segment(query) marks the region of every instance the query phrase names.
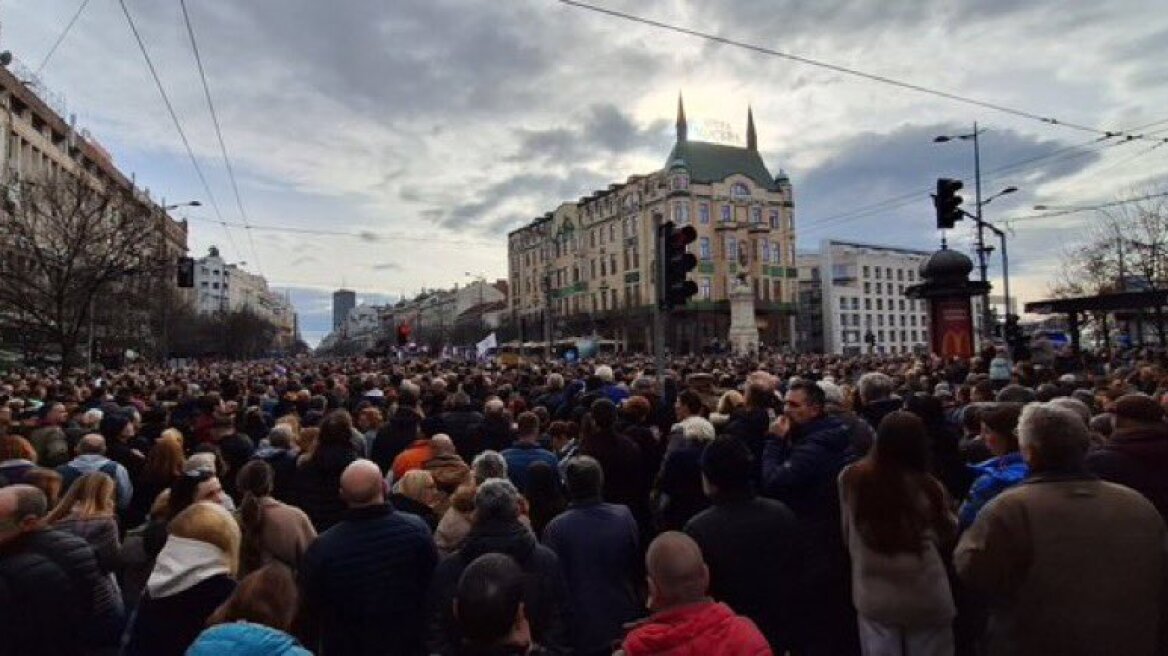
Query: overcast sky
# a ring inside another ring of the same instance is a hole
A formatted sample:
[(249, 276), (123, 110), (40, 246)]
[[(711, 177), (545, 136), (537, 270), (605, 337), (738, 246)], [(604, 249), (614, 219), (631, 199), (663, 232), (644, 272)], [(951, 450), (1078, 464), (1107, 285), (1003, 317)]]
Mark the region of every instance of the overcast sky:
[[(347, 233), (320, 235), (220, 227), (115, 0), (99, 0), (89, 5), (44, 70), (43, 80), (138, 182), (172, 202), (199, 199), (205, 206), (189, 211), (192, 254), (214, 245), (294, 295), (306, 337), (314, 343), (329, 330), (329, 292), (344, 283), (371, 301), (467, 281), (467, 275), (506, 276), (505, 232), (567, 200), (662, 165), (672, 142), (676, 95), (683, 91), (690, 120), (712, 132), (725, 123), (744, 140), (746, 105), (753, 104), (761, 150), (771, 171), (787, 170), (794, 188), (799, 249), (814, 249), (825, 236), (915, 247), (937, 246), (928, 191), (940, 175), (972, 179), (972, 149), (965, 143), (932, 144), (935, 134), (962, 132), (981, 122), (986, 195), (1012, 184), (1022, 189), (987, 206), (988, 220), (1032, 214), (1031, 205), (1088, 203), (1164, 185), (1168, 147), (1152, 150), (1151, 142), (1090, 144), (1095, 135), (889, 86), (583, 11), (549, 0), (341, 0), (187, 0), (247, 217), (253, 225)], [(1168, 12), (1156, 0), (1039, 1), (719, 0), (594, 0), (604, 6), (1088, 126), (1120, 131), (1164, 120), (1146, 131), (1168, 136)], [(127, 1), (227, 222), (241, 221), (219, 151), (178, 2)], [(1058, 267), (1058, 252), (1080, 236), (1087, 217), (1020, 222), (1011, 245), (1012, 287), (1028, 301), (1041, 297)], [(10, 0), (0, 5), (0, 45), (35, 70), (81, 0)], [(950, 237), (952, 245), (968, 249), (971, 231), (963, 225)], [(1002, 173), (996, 169), (1053, 154)]]

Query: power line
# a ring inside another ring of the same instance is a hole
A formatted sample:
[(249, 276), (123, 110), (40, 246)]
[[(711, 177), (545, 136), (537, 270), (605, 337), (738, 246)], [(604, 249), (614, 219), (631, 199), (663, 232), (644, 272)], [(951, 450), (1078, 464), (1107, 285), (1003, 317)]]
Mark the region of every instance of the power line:
[(839, 73), (946, 99), (1052, 125), (1061, 126), (1080, 131), (1095, 133), (1106, 137), (1129, 136), (1139, 139), (1148, 139), (1142, 135), (1131, 135), (1070, 122), (1032, 112), (937, 89), (803, 56), (777, 50), (673, 24), (647, 18), (574, 0), (556, 0), (562, 4), (706, 40), (833, 71)]
[(1028, 215), (1004, 219), (1003, 223), (1010, 224), (1015, 222), (1054, 218), (1090, 211), (1094, 211), (1157, 198), (1168, 197), (1168, 192), (1162, 192), (1138, 197), (1084, 206), (1056, 210), (1042, 214)]
[[(498, 246), (497, 241), (448, 239), (427, 235), (423, 236), (400, 233), (389, 233), (369, 231), (362, 231), (354, 232), (306, 228), (300, 228), (288, 226), (271, 226), (251, 224), (250, 229), (255, 230), (319, 236), (328, 236), (347, 237), (373, 241), (386, 240), (395, 240), (446, 244), (458, 246)], [(221, 224), (225, 226), (242, 227), (242, 224), (197, 217), (186, 217), (190, 220), (202, 222)]]
[[(119, 0), (120, 6), (133, 34), (163, 101), (211, 205), (220, 222), (226, 230), (227, 223), (223, 220), (223, 216), (208, 182), (196, 157), (179, 119), (160, 79), (158, 72), (150, 56), (139, 31), (128, 9), (125, 0)], [(226, 232), (233, 248), (237, 254), (241, 252), (236, 245), (229, 231)]]
[(39, 75), (52, 58), (58, 48), (67, 36), (91, 0), (82, 0), (81, 4), (42, 60), (35, 70), (35, 74)]
[(252, 253), (254, 264), (258, 272), (263, 276), (263, 270), (254, 241), (246, 211), (242, 202), (236, 178), (226, 147), (217, 113), (213, 102), (196, 38), (186, 4), (185, 0), (180, 0), (180, 5), (196, 62), (206, 100), (213, 123), (221, 153), (232, 187), (237, 205), (241, 216)]

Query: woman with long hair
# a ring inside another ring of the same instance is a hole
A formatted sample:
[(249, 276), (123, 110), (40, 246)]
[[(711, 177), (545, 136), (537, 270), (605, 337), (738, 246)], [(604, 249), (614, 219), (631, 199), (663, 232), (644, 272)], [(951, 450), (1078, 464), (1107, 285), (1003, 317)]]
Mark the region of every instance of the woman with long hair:
[(910, 412), (894, 411), (881, 420), (873, 448), (865, 458), (843, 470), (838, 480), (844, 538), (851, 560), (853, 602), (858, 614), (860, 638), (863, 654), (952, 655), (954, 648), (952, 625), (956, 612), (941, 551), (954, 538), (956, 525), (944, 486), (929, 473), (929, 441), (924, 421)]
[(299, 592), (291, 572), (284, 566), (274, 563), (256, 570), (242, 579), (235, 591), (207, 620), (209, 628), (202, 633), (187, 652), (187, 656), (218, 656), (222, 654), (264, 654), (268, 656), (309, 656), (310, 652), (304, 648), (290, 635), (299, 600)]
[(296, 475), (295, 487), (298, 504), (307, 514), (318, 533), (325, 531), (340, 520), (346, 509), (339, 493), (341, 472), (358, 457), (352, 440), (353, 428), (351, 415), (346, 410), (336, 410), (325, 416), (320, 425), (315, 445), (300, 462)]
[(237, 522), (221, 505), (210, 502), (198, 502), (189, 506), (170, 521), (168, 538), (154, 565), (128, 635), (127, 643), (123, 652), (127, 656), (145, 655), (156, 656), (182, 656), (204, 627), (207, 619), (235, 590), (241, 537)]
[(144, 521), (157, 496), (182, 476), (185, 457), (181, 433), (173, 429), (167, 429), (156, 441), (148, 453), (142, 474), (136, 486), (126, 515), (128, 528), (135, 527)]
[(117, 574), (120, 569), (120, 544), (116, 514), (116, 484), (112, 478), (102, 472), (92, 472), (78, 478), (45, 520), (46, 524), (81, 537), (92, 547), (103, 575), (101, 583), (96, 592), (99, 605), (117, 609), (116, 617), (110, 625), (98, 628), (97, 641), (105, 645), (112, 645), (116, 643), (123, 627), (124, 609), (121, 592), (117, 582)]
[(238, 474), (236, 484), (241, 497), (241, 503), (236, 515), (239, 522), (242, 536), (240, 555), (240, 574), (245, 575), (273, 561), (281, 563), (292, 569), (296, 569), (302, 555), (317, 534), (306, 514), (298, 508), (282, 503), (271, 496), (274, 486), (274, 472), (271, 466), (261, 460), (254, 460), (247, 463)]

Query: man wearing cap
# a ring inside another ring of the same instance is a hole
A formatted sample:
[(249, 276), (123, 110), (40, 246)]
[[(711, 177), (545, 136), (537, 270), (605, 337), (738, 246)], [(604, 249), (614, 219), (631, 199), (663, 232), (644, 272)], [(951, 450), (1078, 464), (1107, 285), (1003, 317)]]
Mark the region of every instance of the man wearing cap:
[(1161, 516), (1168, 520), (1168, 425), (1165, 421), (1165, 410), (1151, 398), (1142, 394), (1129, 394), (1121, 397), (1115, 402), (1114, 419), (1114, 430), (1108, 442), (1088, 455), (1086, 461), (1088, 469), (1103, 479), (1135, 489), (1155, 505)]

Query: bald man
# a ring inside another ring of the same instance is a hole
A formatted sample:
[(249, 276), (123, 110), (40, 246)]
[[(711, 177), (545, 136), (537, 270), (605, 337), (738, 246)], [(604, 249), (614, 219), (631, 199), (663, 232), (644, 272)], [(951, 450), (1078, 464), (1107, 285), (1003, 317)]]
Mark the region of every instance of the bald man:
[(305, 644), (312, 652), (331, 654), (415, 654), (422, 650), (426, 594), (438, 556), (428, 526), (417, 516), (397, 512), (386, 502), (387, 488), (378, 466), (370, 460), (359, 459), (348, 465), (340, 477), (340, 495), (349, 508), (342, 521), (320, 535), (305, 553), (299, 572), (305, 612)]
[(650, 545), (646, 557), (650, 597), (647, 605), (654, 614), (627, 635), (622, 648), (628, 656), (636, 656), (664, 653), (698, 653), (713, 656), (762, 656), (772, 654), (769, 644), (751, 620), (737, 615), (726, 605), (712, 601), (706, 594), (709, 582), (709, 573), (697, 543), (684, 533), (671, 531), (660, 534)]

